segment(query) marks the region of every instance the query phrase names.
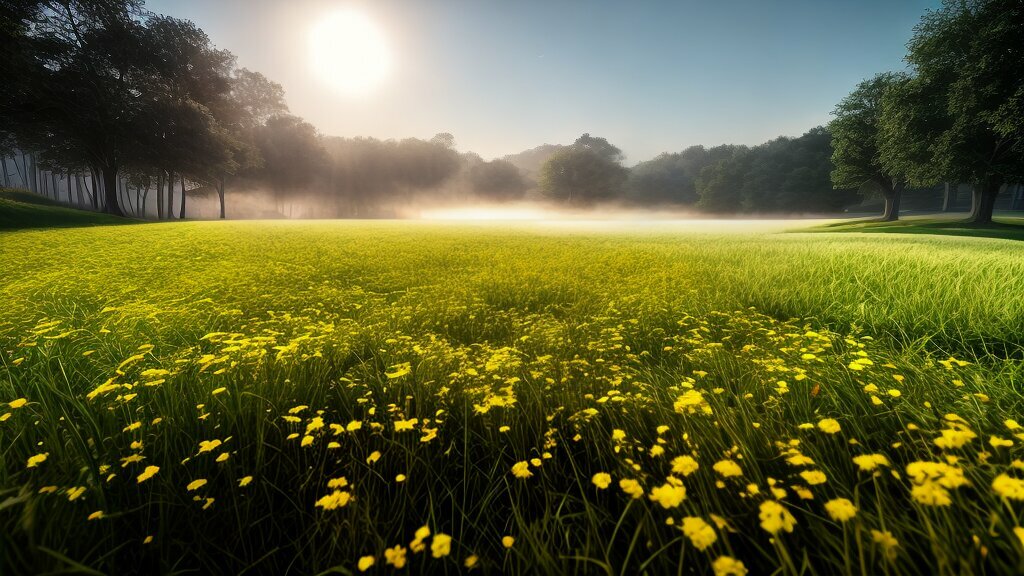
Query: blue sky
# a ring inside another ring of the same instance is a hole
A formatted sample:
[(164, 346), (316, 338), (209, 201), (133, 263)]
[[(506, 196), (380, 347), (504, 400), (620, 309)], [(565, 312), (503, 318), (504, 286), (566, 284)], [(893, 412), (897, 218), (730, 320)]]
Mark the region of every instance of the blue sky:
[[(148, 9), (194, 21), (209, 34), (216, 46), (235, 52), (241, 65), (261, 72), (284, 85), (292, 112), (309, 120), (324, 134), (386, 138), (427, 137), (442, 131), (454, 133), (459, 150), (472, 150), (489, 159), (547, 143), (569, 143), (584, 132), (605, 137), (625, 151), (629, 164), (697, 144), (756, 144), (780, 135), (797, 135), (828, 120), (832, 107), (859, 81), (880, 71), (904, 69), (905, 45), (924, 10), (937, 7), (940, 0), (744, 0), (651, 2), (436, 0), (427, 1), (251, 0), (149, 0)], [(394, 65), (388, 78), (367, 96), (349, 96), (330, 89), (310, 68), (307, 41), (309, 29), (328, 14), (346, 7), (360, 10), (375, 22), (391, 46)]]

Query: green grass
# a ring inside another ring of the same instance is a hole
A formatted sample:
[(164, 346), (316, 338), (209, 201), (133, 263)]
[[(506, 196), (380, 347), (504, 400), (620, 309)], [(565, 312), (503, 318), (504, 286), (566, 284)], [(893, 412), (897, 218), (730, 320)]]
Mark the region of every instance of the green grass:
[(48, 198), (22, 190), (0, 188), (0, 231), (39, 228), (59, 228), (132, 223), (133, 220), (114, 216), (66, 207)]
[(1024, 217), (1016, 216), (997, 216), (993, 225), (980, 226), (964, 221), (963, 214), (951, 215), (904, 216), (898, 221), (887, 222), (876, 219), (839, 221), (820, 225), (810, 231), (918, 234), (927, 234), (1006, 239), (1011, 240), (1024, 240)]
[[(359, 557), (374, 556), (377, 572), (387, 572), (384, 549), (408, 546), (408, 572), (455, 573), (475, 554), (480, 573), (706, 573), (720, 556), (741, 559), (751, 573), (1020, 573), (1024, 544), (1013, 530), (1022, 524), (1021, 437), (1003, 421), (1023, 415), (1021, 354), (1024, 343), (1024, 264), (1018, 243), (995, 239), (869, 234), (780, 234), (770, 229), (691, 232), (685, 224), (442, 224), (418, 222), (191, 222), (0, 233), (0, 326), (0, 403), (26, 398), (25, 406), (0, 410), (0, 526), (0, 573), (61, 571), (315, 574), (355, 572)], [(778, 499), (796, 522), (792, 532), (767, 533), (759, 516), (763, 503)], [(449, 555), (438, 558), (409, 546), (420, 526), (452, 537)], [(686, 516), (706, 521), (716, 539), (705, 551), (680, 528)], [(824, 505), (836, 497), (849, 499), (859, 510), (848, 522), (833, 520)], [(944, 463), (936, 477), (915, 484), (907, 467), (917, 461)], [(859, 470), (853, 457), (881, 453), (889, 464), (872, 473)], [(338, 490), (352, 499), (329, 511), (315, 503)], [(737, 462), (743, 476), (725, 477), (714, 469), (722, 459)], [(673, 470), (673, 460), (686, 454), (700, 463), (697, 471)], [(633, 500), (618, 483), (636, 479), (645, 493)], [(889, 550), (874, 538), (886, 531), (900, 543)], [(660, 498), (675, 493), (676, 478), (687, 492), (679, 503)], [(606, 490), (591, 481), (600, 471), (613, 478)], [(817, 424), (835, 418), (841, 430), (829, 434)], [(516, 478), (512, 467), (523, 461), (531, 477)], [(29, 457), (46, 453), (45, 462), (27, 468)], [(934, 442), (946, 431), (957, 446)], [(138, 483), (146, 465), (160, 470)], [(1014, 445), (990, 446), (993, 435)], [(222, 442), (204, 453), (202, 441)], [(926, 505), (927, 495), (949, 504)]]

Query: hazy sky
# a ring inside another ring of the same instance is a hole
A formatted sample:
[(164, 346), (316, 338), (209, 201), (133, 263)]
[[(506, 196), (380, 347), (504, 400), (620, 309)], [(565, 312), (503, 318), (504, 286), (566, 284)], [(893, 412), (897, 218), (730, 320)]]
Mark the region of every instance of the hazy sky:
[[(425, 1), (263, 0), (149, 0), (146, 6), (157, 12), (193, 20), (208, 33), (216, 45), (236, 53), (240, 65), (259, 71), (283, 85), (292, 111), (330, 136), (429, 137), (438, 132), (452, 132), (460, 150), (472, 150), (489, 159), (547, 143), (570, 143), (583, 132), (605, 137), (625, 151), (629, 164), (695, 144), (756, 144), (779, 135), (797, 135), (828, 120), (831, 109), (858, 81), (881, 71), (902, 69), (906, 43), (924, 10), (939, 6), (940, 0), (744, 0), (651, 2), (436, 0)], [(359, 10), (377, 25), (389, 45), (393, 63), (388, 77), (366, 96), (340, 94), (310, 68), (310, 28), (330, 14), (346, 8)]]

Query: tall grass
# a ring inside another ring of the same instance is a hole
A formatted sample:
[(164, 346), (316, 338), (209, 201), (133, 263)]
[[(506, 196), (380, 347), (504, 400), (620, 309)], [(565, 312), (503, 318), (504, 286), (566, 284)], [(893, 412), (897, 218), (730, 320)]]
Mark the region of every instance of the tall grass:
[[(736, 558), (752, 573), (952, 573), (1022, 571), (1020, 433), (1005, 421), (1022, 415), (1020, 354), (1024, 327), (1024, 266), (1012, 243), (992, 240), (752, 233), (691, 233), (672, 227), (600, 231), (580, 227), (358, 223), (189, 223), (0, 234), (0, 387), (0, 417), (0, 475), (1, 571), (352, 573), (361, 557), (373, 557), (376, 571), (389, 570), (384, 550), (403, 546), (411, 572), (458, 572), (471, 557), (480, 572), (654, 574), (710, 571)], [(770, 501), (779, 501), (795, 522), (792, 532), (768, 533), (759, 514)], [(853, 503), (855, 516), (841, 522), (824, 505), (842, 497)], [(938, 462), (941, 474), (914, 481), (914, 462)], [(351, 495), (344, 506), (328, 510), (316, 503), (337, 491)], [(853, 457), (883, 455), (886, 464), (865, 472)], [(724, 459), (737, 463), (742, 475), (726, 477), (714, 468)], [(634, 499), (620, 487), (621, 480), (636, 480), (643, 493)], [(672, 464), (684, 454), (699, 463), (696, 472)], [(689, 533), (694, 517), (707, 524), (702, 539)], [(425, 525), (431, 533), (415, 553), (415, 532)], [(593, 483), (598, 472), (611, 475), (607, 489)], [(681, 502), (660, 499), (684, 486)], [(160, 467), (150, 478), (138, 481), (147, 466)]]

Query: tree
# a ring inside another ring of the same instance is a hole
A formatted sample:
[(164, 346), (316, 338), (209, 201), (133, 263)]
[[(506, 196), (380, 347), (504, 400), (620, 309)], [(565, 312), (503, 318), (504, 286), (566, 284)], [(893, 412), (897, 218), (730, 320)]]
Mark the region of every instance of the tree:
[(542, 193), (551, 199), (572, 204), (584, 204), (620, 196), (628, 175), (628, 170), (621, 165), (621, 151), (607, 142), (604, 138), (596, 138), (584, 133), (572, 146), (554, 153), (541, 167), (540, 176), (540, 185)]
[(1024, 53), (1020, 41), (1020, 32), (1024, 27), (1024, 4), (1018, 0), (947, 0), (941, 9), (928, 12), (921, 20), (909, 45), (907, 60), (913, 68), (913, 76), (906, 82), (888, 92), (883, 100), (883, 165), (892, 172), (906, 172), (913, 185), (929, 185), (943, 181), (972, 182), (974, 199), (970, 221), (979, 224), (991, 224), (994, 205), (1003, 183), (1024, 181)]
[(470, 170), (470, 179), (473, 190), (480, 196), (488, 200), (503, 201), (515, 200), (522, 198), (527, 188), (527, 184), (519, 169), (509, 161), (499, 159), (488, 162), (482, 162), (473, 166)]
[(905, 75), (893, 73), (882, 73), (862, 82), (836, 106), (833, 112), (834, 118), (829, 125), (832, 136), (832, 162), (834, 166), (831, 175), (833, 186), (837, 189), (869, 186), (881, 193), (886, 202), (882, 220), (891, 221), (898, 219), (901, 196), (906, 186), (906, 178), (883, 167), (881, 155), (882, 142), (881, 129), (883, 96), (891, 88), (907, 81)]
[(696, 189), (700, 199), (697, 204), (699, 208), (713, 212), (736, 212), (741, 202), (741, 195), (745, 182), (745, 176), (749, 167), (750, 151), (745, 147), (740, 147), (735, 150), (733, 157), (720, 160), (714, 164), (704, 167), (696, 182)]

